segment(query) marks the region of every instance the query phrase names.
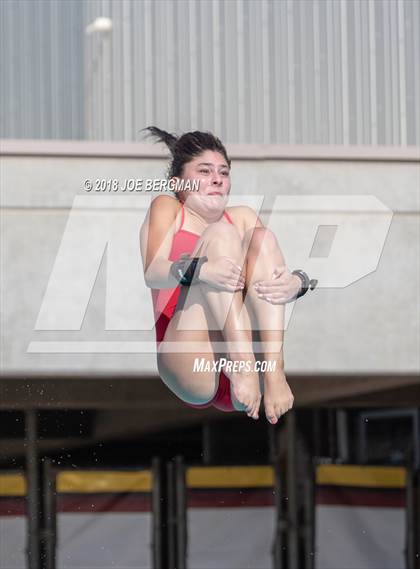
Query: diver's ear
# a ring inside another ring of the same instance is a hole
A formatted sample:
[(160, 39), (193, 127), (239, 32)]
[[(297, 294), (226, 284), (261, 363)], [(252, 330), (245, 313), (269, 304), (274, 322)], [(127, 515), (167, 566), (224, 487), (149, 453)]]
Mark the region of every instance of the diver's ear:
[(181, 179), (177, 176), (173, 176), (169, 179), (168, 183), (169, 189), (176, 193), (178, 193), (181, 186)]
[(174, 191), (181, 185), (180, 182), (180, 178), (177, 176), (173, 176), (169, 178), (169, 188)]

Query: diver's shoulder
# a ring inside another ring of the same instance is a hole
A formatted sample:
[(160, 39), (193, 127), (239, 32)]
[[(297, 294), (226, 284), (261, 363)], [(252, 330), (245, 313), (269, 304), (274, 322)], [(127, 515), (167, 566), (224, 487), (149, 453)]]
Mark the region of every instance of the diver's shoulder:
[(178, 199), (171, 197), (167, 195), (160, 195), (155, 197), (151, 203), (148, 215), (153, 223), (171, 224), (176, 218), (180, 209), (181, 209), (181, 205)]
[(168, 211), (172, 211), (176, 212), (180, 209), (181, 205), (178, 199), (174, 196), (167, 194), (163, 194), (157, 196), (153, 199), (151, 204), (151, 208), (156, 209)]

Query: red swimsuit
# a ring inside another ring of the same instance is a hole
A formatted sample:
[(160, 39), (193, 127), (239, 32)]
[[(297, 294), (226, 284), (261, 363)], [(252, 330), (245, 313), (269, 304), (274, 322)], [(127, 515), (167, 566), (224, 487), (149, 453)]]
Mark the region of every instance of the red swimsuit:
[[(181, 288), (181, 285), (173, 289), (151, 289), (155, 318), (156, 340), (158, 345), (163, 341), (166, 329), (175, 311)], [(174, 234), (171, 250), (169, 256), (169, 261), (175, 261), (179, 259), (182, 253), (192, 253), (200, 236), (182, 228), (184, 221), (184, 207), (182, 204), (182, 216), (181, 225), (178, 231)], [(230, 382), (226, 375), (221, 371), (219, 378), (219, 385), (216, 393), (213, 398), (209, 402), (202, 404), (196, 404), (186, 403), (188, 406), (196, 408), (205, 408), (213, 406), (222, 411), (235, 411), (232, 404), (230, 388)], [(234, 224), (227, 212), (223, 212), (229, 223)]]

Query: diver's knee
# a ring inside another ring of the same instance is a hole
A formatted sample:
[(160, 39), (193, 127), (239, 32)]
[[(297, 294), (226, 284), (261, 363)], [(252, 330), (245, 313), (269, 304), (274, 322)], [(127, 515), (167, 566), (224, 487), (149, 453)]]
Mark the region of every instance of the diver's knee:
[(244, 237), (243, 244), (244, 249), (249, 253), (257, 253), (261, 251), (274, 251), (278, 247), (276, 235), (269, 229), (265, 228), (254, 228), (246, 232)]

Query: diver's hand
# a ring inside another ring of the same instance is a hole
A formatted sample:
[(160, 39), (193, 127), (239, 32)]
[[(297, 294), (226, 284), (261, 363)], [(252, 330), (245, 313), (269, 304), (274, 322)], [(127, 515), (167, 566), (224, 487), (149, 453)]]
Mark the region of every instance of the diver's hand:
[(245, 280), (241, 273), (241, 267), (232, 259), (226, 256), (222, 256), (207, 261), (201, 266), (198, 280), (218, 289), (233, 292), (243, 290), (245, 284)]
[(301, 279), (297, 275), (293, 275), (286, 266), (275, 268), (271, 280), (260, 281), (253, 284), (258, 296), (258, 297), (274, 305), (287, 303), (293, 301), (296, 297), (301, 287), (302, 283)]

